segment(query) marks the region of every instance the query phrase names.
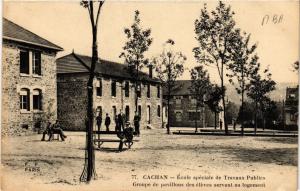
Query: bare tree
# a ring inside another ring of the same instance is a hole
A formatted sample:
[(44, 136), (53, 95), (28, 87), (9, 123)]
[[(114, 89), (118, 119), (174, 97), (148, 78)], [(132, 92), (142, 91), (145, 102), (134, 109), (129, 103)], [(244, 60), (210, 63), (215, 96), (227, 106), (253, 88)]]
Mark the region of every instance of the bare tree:
[(97, 35), (97, 31), (100, 15), (101, 9), (105, 1), (87, 1), (85, 0), (80, 2), (81, 5), (88, 10), (88, 12), (92, 28), (92, 56), (91, 65), (89, 73), (89, 77), (87, 85), (87, 94), (88, 98), (87, 113), (87, 119), (85, 123), (86, 127), (86, 156), (84, 169), (80, 177), (80, 181), (88, 182), (94, 177), (96, 177), (94, 149), (93, 142), (93, 121), (94, 117), (93, 106), (93, 81), (95, 76), (95, 72), (94, 74), (96, 64), (98, 61), (98, 56)]
[(166, 43), (163, 52), (157, 57), (153, 59), (153, 64), (156, 69), (157, 74), (163, 85), (164, 86), (166, 87), (167, 91), (167, 112), (168, 116), (167, 133), (170, 134), (170, 96), (171, 92), (174, 87), (176, 79), (182, 75), (184, 71), (184, 69), (183, 64), (184, 64), (186, 60), (186, 56), (185, 56), (180, 52), (174, 52), (173, 48), (175, 43), (173, 40), (169, 39)]

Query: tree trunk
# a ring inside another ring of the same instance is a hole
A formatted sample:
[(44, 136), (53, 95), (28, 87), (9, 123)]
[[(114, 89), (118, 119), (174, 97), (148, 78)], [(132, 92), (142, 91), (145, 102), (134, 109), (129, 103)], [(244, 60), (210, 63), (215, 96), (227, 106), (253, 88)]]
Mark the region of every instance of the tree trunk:
[(258, 106), (256, 101), (255, 103), (255, 127), (254, 132), (256, 135), (257, 131), (257, 108)]
[(215, 129), (217, 129), (217, 112), (214, 112), (215, 116), (214, 114), (215, 120), (214, 118), (215, 125)]
[(241, 120), (242, 118), (241, 123), (241, 134), (243, 137), (244, 133), (244, 90), (242, 90), (242, 94), (241, 107)]
[(92, 60), (90, 73), (88, 82), (87, 86), (88, 100), (87, 115), (88, 119), (87, 128), (87, 158), (88, 156), (87, 165), (87, 181), (89, 182), (93, 176), (95, 170), (94, 167), (94, 157), (93, 136), (93, 121), (94, 117), (93, 106), (93, 83), (95, 66), (98, 59), (97, 40), (97, 31), (96, 27), (93, 27), (93, 39), (92, 56)]
[(170, 93), (168, 93), (167, 104), (168, 105), (167, 110), (167, 116), (168, 114), (167, 119), (168, 119), (167, 122), (167, 134), (170, 134)]
[(224, 115), (223, 117), (225, 129), (225, 135), (228, 135), (229, 134), (228, 129), (227, 121), (226, 120), (226, 110), (225, 95), (224, 79), (223, 72), (224, 63), (222, 58), (221, 69), (221, 77), (220, 75), (221, 81), (222, 97), (222, 102)]
[(198, 103), (196, 103), (196, 109), (195, 122), (195, 132), (199, 131), (198, 130), (197, 119), (198, 107)]

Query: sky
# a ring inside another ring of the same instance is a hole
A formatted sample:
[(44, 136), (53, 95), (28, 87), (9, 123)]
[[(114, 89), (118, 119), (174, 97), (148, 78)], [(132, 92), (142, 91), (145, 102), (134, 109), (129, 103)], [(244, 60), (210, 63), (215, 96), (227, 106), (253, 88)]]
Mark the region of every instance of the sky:
[[(99, 22), (98, 35), (99, 56), (104, 59), (122, 63), (124, 62), (119, 56), (126, 41), (124, 32), (124, 28), (129, 26), (133, 23), (134, 11), (139, 10), (143, 28), (151, 28), (152, 32), (153, 42), (146, 55), (147, 57), (151, 58), (159, 55), (162, 50), (164, 42), (171, 37), (175, 42), (176, 50), (180, 51), (188, 57), (185, 66), (186, 70), (181, 79), (191, 79), (188, 70), (197, 65), (198, 65), (191, 50), (198, 45), (195, 38), (194, 25), (195, 20), (199, 17), (200, 12), (203, 7), (204, 1), (126, 1), (107, 1), (103, 6)], [(257, 53), (260, 58), (262, 69), (268, 67), (273, 75), (272, 78), (277, 82), (290, 82), (294, 83), (298, 82), (298, 77), (296, 73), (292, 71), (291, 65), (299, 59), (299, 1), (225, 1), (226, 5), (231, 5), (233, 11), (236, 13), (234, 18), (238, 26), (244, 31), (251, 34), (251, 43), (258, 43)], [(87, 10), (80, 6), (78, 1), (5, 1), (3, 5), (3, 16), (10, 20), (62, 47), (64, 51), (58, 53), (57, 57), (71, 53), (74, 48), (75, 53), (82, 54), (91, 55), (91, 28)], [(215, 67), (207, 67), (212, 81), (218, 83), (219, 78)], [(217, 1), (209, 1), (207, 9), (211, 10), (217, 5)], [(283, 15), (280, 23), (276, 23), (272, 21), (274, 17)], [(270, 20), (262, 26), (262, 20), (267, 14)]]

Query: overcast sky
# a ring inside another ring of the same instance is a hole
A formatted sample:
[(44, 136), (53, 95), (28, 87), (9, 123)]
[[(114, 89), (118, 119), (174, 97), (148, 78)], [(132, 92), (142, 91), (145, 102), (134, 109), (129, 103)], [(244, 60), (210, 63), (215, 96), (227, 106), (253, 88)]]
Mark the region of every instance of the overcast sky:
[[(192, 50), (197, 44), (194, 31), (194, 22), (199, 16), (200, 11), (203, 6), (203, 2), (191, 1), (182, 2), (178, 1), (150, 2), (123, 2), (109, 1), (104, 4), (100, 20), (98, 41), (100, 49), (100, 57), (106, 59), (123, 63), (123, 60), (119, 58), (120, 53), (125, 42), (124, 28), (131, 25), (133, 21), (134, 11), (138, 9), (141, 14), (142, 25), (146, 28), (151, 28), (154, 41), (147, 54), (150, 57), (158, 55), (162, 49), (162, 45), (167, 39), (172, 38), (175, 42), (176, 48), (184, 53), (188, 57), (186, 67), (191, 68), (197, 64), (193, 56)], [(242, 2), (235, 1), (229, 2), (236, 14), (235, 17), (237, 24), (242, 30), (252, 34), (252, 42), (258, 42), (258, 47), (257, 51), (263, 68), (267, 67), (268, 65), (273, 75), (273, 79), (277, 82), (297, 82), (298, 78), (291, 68), (292, 63), (299, 59), (299, 1), (254, 1)], [(63, 47), (64, 51), (59, 53), (58, 57), (68, 54), (74, 49), (76, 53), (91, 55), (91, 32), (90, 23), (87, 11), (79, 5), (79, 1), (59, 2), (47, 2), (43, 1), (35, 2), (15, 2), (4, 2), (3, 11), (5, 17), (58, 45)], [(218, 78), (215, 67), (208, 67), (212, 81), (218, 82)], [(271, 22), (273, 15), (283, 15), (282, 22), (276, 24)], [(265, 15), (269, 15), (270, 19), (268, 23), (262, 26), (262, 20)], [(208, 2), (209, 10), (216, 6), (216, 2)], [(181, 79), (190, 79), (188, 70)]]

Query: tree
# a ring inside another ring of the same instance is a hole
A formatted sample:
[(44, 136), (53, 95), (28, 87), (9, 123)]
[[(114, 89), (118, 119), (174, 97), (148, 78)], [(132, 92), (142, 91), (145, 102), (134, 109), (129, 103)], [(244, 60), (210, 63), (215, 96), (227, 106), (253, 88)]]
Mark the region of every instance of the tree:
[[(209, 77), (207, 70), (204, 69), (203, 66), (199, 65), (201, 66), (197, 66), (190, 71), (192, 83), (190, 88), (190, 92), (196, 100), (196, 115), (197, 115), (199, 107), (203, 107), (204, 109), (204, 98), (211, 88), (211, 85)], [(195, 128), (196, 128), (195, 132), (197, 132), (198, 127), (197, 124), (197, 117), (195, 117)]]
[[(97, 31), (100, 15), (101, 9), (105, 1), (100, 1), (97, 3), (93, 1), (87, 1), (85, 0), (80, 2), (81, 5), (88, 10), (92, 31), (92, 54), (91, 67), (89, 71), (89, 77), (87, 85), (87, 94), (88, 98), (87, 111), (86, 129), (87, 134), (86, 137), (86, 154), (85, 152), (86, 157), (84, 169), (81, 175), (80, 180), (81, 181), (89, 182), (92, 177), (96, 177), (95, 163), (94, 159), (93, 134), (93, 121), (94, 117), (93, 106), (93, 82), (95, 75), (95, 67), (98, 60), (98, 56), (97, 35)], [(94, 8), (98, 10), (94, 13)]]
[(235, 22), (233, 18), (234, 14), (230, 6), (226, 6), (221, 0), (215, 10), (210, 13), (207, 10), (206, 3), (201, 11), (200, 18), (195, 20), (195, 28), (196, 38), (199, 44), (198, 47), (193, 48), (194, 55), (197, 61), (200, 63), (204, 62), (207, 65), (212, 65), (216, 66), (220, 79), (220, 86), (223, 92), (222, 97), (222, 101), (224, 116), (225, 134), (228, 134), (228, 126), (226, 120), (225, 88), (224, 85), (224, 68), (228, 65), (232, 58), (231, 45), (236, 37), (235, 28)]
[(165, 86), (167, 90), (167, 112), (168, 116), (167, 133), (170, 134), (170, 96), (171, 92), (175, 86), (175, 83), (176, 79), (182, 75), (184, 71), (184, 67), (183, 66), (186, 60), (186, 56), (185, 56), (180, 52), (175, 52), (173, 49), (175, 43), (173, 40), (169, 39), (165, 44), (165, 46), (163, 52), (157, 57), (153, 59), (153, 64), (156, 69), (156, 70), (158, 77), (161, 81), (163, 86)]
[(235, 41), (232, 45), (232, 56), (233, 62), (229, 63), (228, 66), (228, 70), (232, 72), (231, 73), (225, 75), (230, 78), (229, 81), (231, 84), (235, 85), (235, 83), (233, 79), (235, 78), (237, 82), (237, 86), (235, 86), (237, 93), (241, 95), (240, 119), (241, 121), (241, 133), (243, 136), (244, 132), (243, 120), (244, 112), (243, 114), (244, 99), (244, 95), (247, 90), (248, 90), (250, 81), (250, 75), (253, 75), (257, 73), (259, 69), (258, 56), (253, 54), (256, 49), (256, 44), (252, 45), (249, 46), (250, 36), (245, 33), (242, 35), (240, 35), (240, 31), (236, 29), (236, 36)]
[(262, 108), (264, 104), (264, 102), (268, 101), (268, 93), (276, 89), (275, 88), (276, 83), (271, 78), (272, 74), (270, 72), (268, 68), (263, 71), (264, 77), (257, 73), (253, 73), (253, 75), (251, 75), (250, 85), (249, 86), (249, 90), (247, 94), (254, 102), (255, 104), (255, 113), (254, 111), (255, 117), (255, 134), (257, 130), (257, 113), (258, 107)]
[(217, 114), (221, 112), (222, 110), (222, 108), (220, 108), (219, 103), (222, 98), (222, 90), (219, 86), (215, 84), (214, 86), (213, 84), (207, 100), (205, 103), (207, 104), (210, 110), (214, 113), (215, 117), (214, 122), (215, 120), (215, 130), (217, 127)]
[(124, 50), (119, 57), (125, 59), (125, 63), (128, 64), (128, 68), (130, 73), (134, 80), (135, 94), (135, 112), (137, 112), (138, 108), (138, 97), (137, 93), (139, 88), (140, 88), (139, 79), (139, 72), (143, 67), (148, 65), (149, 61), (144, 55), (145, 53), (149, 48), (153, 40), (150, 36), (151, 34), (151, 29), (147, 29), (143, 30), (141, 26), (141, 22), (139, 17), (140, 13), (137, 9), (135, 12), (134, 21), (130, 28), (125, 28), (124, 30), (127, 40), (123, 49)]

